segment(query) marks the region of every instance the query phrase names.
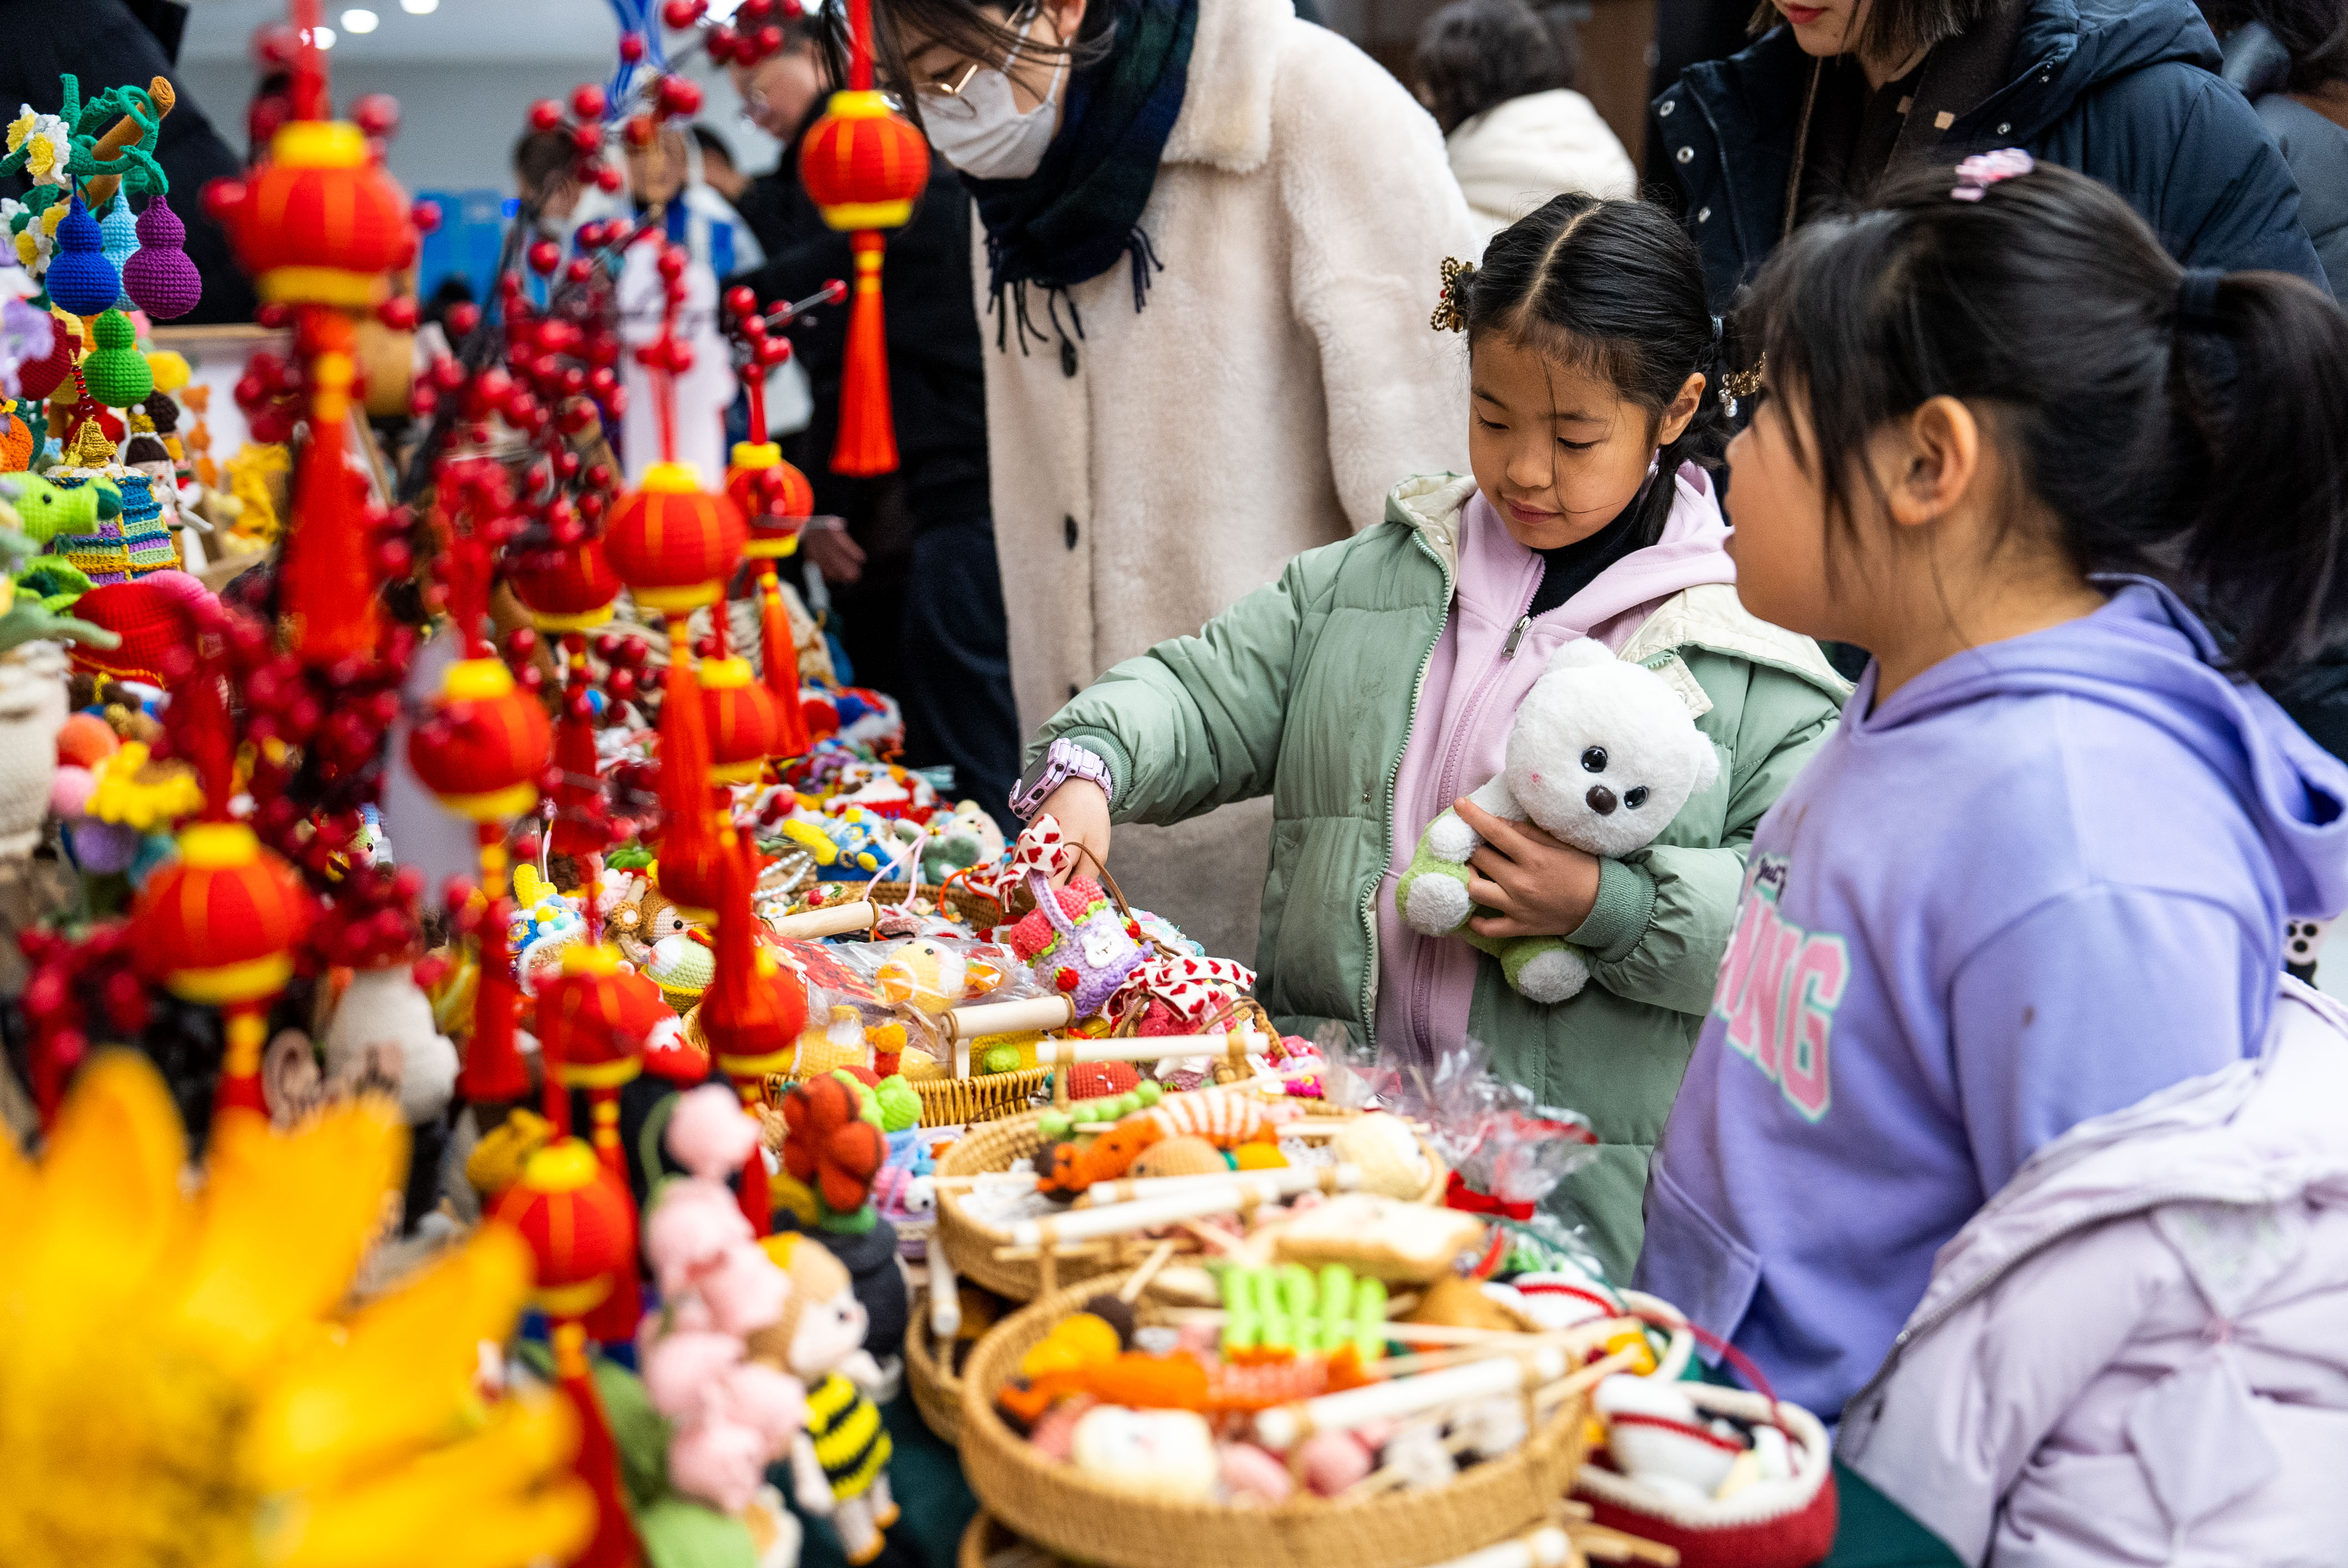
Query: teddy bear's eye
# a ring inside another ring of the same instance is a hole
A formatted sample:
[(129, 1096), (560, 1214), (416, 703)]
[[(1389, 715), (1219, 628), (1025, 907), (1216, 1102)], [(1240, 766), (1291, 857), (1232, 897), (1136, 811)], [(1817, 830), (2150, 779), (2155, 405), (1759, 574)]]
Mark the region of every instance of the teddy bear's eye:
[(1592, 773), (1602, 773), (1608, 765), (1608, 754), (1604, 748), (1598, 746), (1590, 746), (1581, 755), (1581, 763), (1586, 771)]
[(1646, 786), (1636, 786), (1626, 793), (1624, 799), (1625, 805), (1632, 809), (1636, 809), (1643, 804), (1650, 793)]

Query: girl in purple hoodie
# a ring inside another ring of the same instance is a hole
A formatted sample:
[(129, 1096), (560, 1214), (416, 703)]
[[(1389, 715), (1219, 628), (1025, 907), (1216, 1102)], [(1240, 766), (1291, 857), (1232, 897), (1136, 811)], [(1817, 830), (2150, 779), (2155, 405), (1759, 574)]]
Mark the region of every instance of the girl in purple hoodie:
[(1810, 227), (1779, 249), (1756, 287), (1763, 405), (1732, 448), (1738, 594), (1757, 616), (1874, 654), (1834, 733), (1756, 832), (1735, 932), (1652, 1174), (1639, 1281), (1752, 1357), (1782, 1394), (1835, 1420), (1892, 1348), (1943, 1247), (2037, 1148), (2077, 1124), (2260, 1052), (2275, 1006), (2285, 917), (2332, 915), (2348, 902), (2348, 770), (2302, 734), (2252, 682), (2291, 670), (2348, 629), (2348, 321), (2313, 287), (2282, 274), (2180, 271), (2124, 202), (2092, 180), (2004, 150), (1895, 190), (1883, 210)]

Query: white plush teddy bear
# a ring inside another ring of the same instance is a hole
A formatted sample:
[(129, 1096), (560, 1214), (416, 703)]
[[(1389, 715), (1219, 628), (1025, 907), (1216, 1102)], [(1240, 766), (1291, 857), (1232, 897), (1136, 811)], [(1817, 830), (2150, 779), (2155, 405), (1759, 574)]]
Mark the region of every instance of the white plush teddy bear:
[[(1653, 840), (1694, 794), (1714, 783), (1720, 764), (1713, 745), (1694, 725), (1686, 704), (1656, 672), (1614, 657), (1602, 644), (1584, 637), (1560, 647), (1525, 699), (1512, 723), (1502, 771), (1468, 798), (1506, 821), (1530, 821), (1552, 836), (1598, 856), (1619, 859)], [(1411, 928), (1427, 936), (1457, 934), (1500, 959), (1509, 984), (1532, 1000), (1552, 1004), (1578, 994), (1589, 978), (1585, 961), (1561, 937), (1489, 938), (1469, 931), (1468, 860), (1482, 840), (1454, 810), (1447, 809), (1427, 826), (1395, 896)]]

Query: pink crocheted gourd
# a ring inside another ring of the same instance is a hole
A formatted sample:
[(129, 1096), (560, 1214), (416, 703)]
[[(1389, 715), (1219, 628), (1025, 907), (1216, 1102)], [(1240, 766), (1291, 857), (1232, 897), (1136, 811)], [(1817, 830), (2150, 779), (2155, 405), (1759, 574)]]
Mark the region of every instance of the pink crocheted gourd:
[(201, 297), (201, 277), (184, 250), (186, 229), (163, 195), (155, 196), (136, 224), (139, 248), (121, 267), (122, 289), (152, 319), (173, 319), (191, 312)]

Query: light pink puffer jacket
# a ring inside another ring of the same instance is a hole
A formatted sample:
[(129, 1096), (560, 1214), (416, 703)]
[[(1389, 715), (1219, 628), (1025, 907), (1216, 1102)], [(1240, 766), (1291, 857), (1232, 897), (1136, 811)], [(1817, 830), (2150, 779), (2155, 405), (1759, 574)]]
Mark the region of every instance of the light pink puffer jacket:
[(2348, 1009), (2287, 979), (2263, 1055), (2081, 1125), (2039, 1151), (1941, 1254), (1927, 1292), (1877, 1378), (1846, 1407), (1838, 1454), (1970, 1561), (2007, 1568), (2068, 1568), (2083, 1564), (2340, 1564), (2348, 1562)]

